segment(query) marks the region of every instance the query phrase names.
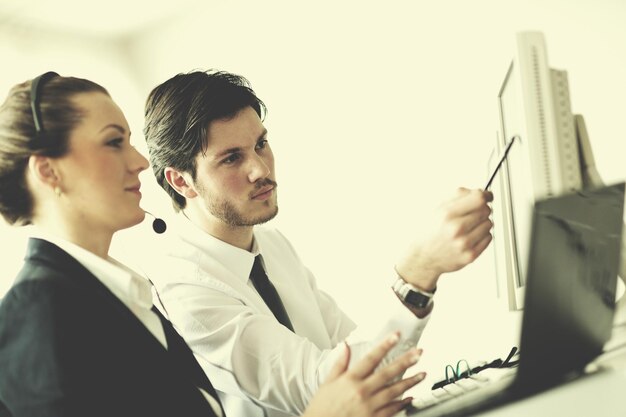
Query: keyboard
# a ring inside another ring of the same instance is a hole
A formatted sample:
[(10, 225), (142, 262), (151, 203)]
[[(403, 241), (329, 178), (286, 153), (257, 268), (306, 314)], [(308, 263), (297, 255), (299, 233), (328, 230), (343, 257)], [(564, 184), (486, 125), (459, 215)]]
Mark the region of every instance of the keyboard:
[(470, 376), (431, 391), (427, 394), (414, 399), (407, 411), (407, 415), (416, 414), (420, 417), (454, 415), (455, 411), (461, 411), (469, 409), (488, 400), (499, 392), (504, 392), (513, 381), (517, 368), (490, 368)]

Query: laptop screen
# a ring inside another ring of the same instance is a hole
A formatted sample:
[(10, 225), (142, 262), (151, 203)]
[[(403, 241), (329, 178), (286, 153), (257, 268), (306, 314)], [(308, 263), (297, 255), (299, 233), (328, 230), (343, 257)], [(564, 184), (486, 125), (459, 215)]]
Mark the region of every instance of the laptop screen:
[(533, 214), (527, 273), (527, 280), (520, 346), (520, 363), (516, 382), (517, 388), (534, 391), (560, 382), (570, 374), (581, 371), (588, 362), (601, 353), (603, 346), (610, 337), (613, 318), (619, 261), (624, 205), (624, 183), (592, 190), (588, 190), (536, 202)]

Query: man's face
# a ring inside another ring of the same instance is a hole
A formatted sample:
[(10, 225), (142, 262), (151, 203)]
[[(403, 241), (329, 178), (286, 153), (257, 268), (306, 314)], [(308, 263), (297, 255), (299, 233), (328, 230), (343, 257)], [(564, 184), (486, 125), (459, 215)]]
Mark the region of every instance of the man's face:
[(251, 226), (269, 221), (276, 216), (278, 209), (273, 154), (267, 140), (267, 131), (253, 108), (247, 106), (230, 119), (212, 121), (208, 130), (208, 146), (205, 154), (200, 153), (196, 158), (197, 169), (194, 187), (209, 214), (216, 220), (231, 226)]

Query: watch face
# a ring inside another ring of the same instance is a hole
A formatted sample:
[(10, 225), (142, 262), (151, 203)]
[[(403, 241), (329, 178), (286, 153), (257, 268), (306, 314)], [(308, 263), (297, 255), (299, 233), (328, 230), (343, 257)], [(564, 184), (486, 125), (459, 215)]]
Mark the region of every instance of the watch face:
[(418, 292), (413, 291), (409, 291), (405, 299), (406, 302), (418, 308), (423, 308), (427, 306), (431, 298), (427, 296)]

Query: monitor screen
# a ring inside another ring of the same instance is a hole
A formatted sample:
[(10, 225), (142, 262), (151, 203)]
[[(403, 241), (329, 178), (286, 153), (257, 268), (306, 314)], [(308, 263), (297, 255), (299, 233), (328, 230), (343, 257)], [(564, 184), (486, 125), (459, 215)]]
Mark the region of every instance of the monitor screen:
[[(567, 72), (549, 68), (543, 35), (538, 32), (521, 32), (516, 37), (516, 53), (508, 68), (498, 95), (499, 128), (494, 155), (498, 155), (508, 142), (515, 139), (492, 188), (494, 194), (493, 211), (494, 228), (493, 232), (498, 294), (507, 301), (510, 310), (522, 309), (528, 255), (532, 208), (537, 200), (582, 189), (577, 137), (570, 105)], [(497, 162), (497, 158), (492, 157), (489, 162), (491, 170)]]

